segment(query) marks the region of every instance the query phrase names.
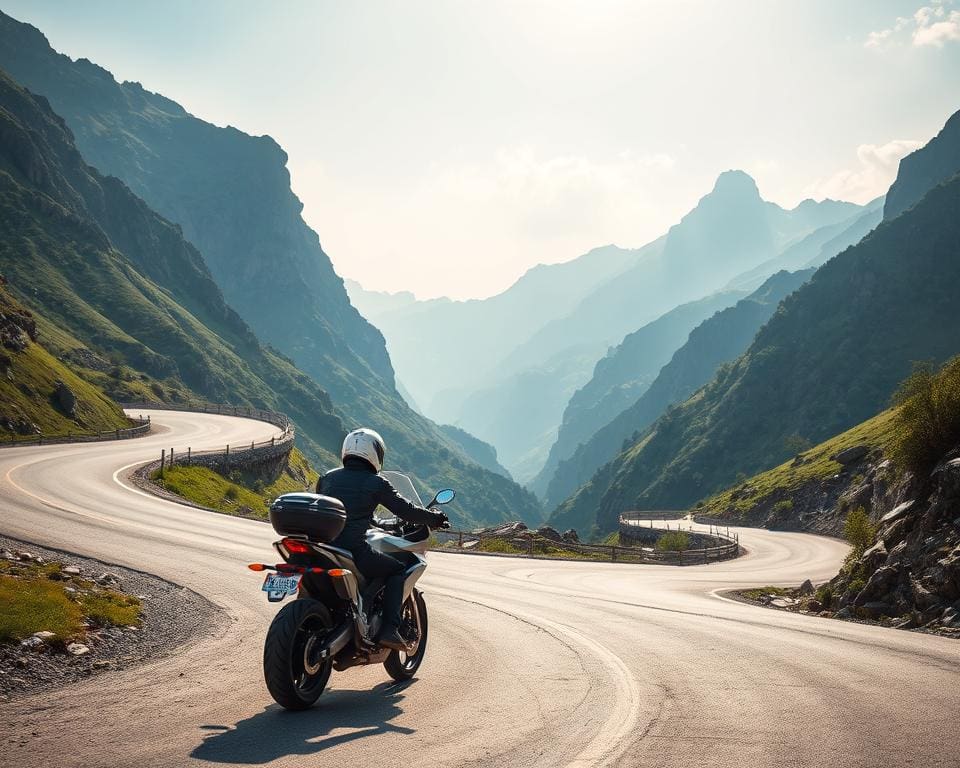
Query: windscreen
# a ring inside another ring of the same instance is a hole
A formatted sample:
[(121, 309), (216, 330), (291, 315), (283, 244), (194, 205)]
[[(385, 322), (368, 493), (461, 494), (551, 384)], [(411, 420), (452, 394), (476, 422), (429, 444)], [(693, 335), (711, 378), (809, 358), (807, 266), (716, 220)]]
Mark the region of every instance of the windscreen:
[(380, 473), (388, 480), (402, 497), (418, 506), (423, 506), (423, 503), (416, 490), (411, 480), (407, 475), (394, 471), (384, 471)]

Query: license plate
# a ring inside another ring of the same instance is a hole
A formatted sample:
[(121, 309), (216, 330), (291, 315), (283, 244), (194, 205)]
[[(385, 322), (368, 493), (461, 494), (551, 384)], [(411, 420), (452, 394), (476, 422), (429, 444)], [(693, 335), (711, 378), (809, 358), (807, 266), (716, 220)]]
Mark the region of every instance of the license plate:
[(268, 600), (272, 602), (282, 600), (287, 596), (296, 595), (302, 576), (299, 574), (282, 576), (278, 574), (268, 574), (262, 586), (262, 591), (267, 592)]

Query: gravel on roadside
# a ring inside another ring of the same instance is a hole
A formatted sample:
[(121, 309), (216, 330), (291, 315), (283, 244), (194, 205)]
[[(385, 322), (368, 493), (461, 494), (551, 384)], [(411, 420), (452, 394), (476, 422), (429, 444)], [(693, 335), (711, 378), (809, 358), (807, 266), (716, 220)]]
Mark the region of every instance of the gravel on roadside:
[(115, 574), (120, 581), (116, 588), (141, 600), (141, 626), (137, 628), (111, 627), (89, 631), (84, 643), (90, 650), (80, 655), (42, 649), (33, 650), (16, 643), (0, 644), (0, 701), (8, 701), (19, 696), (56, 688), (104, 671), (122, 669), (146, 660), (172, 654), (198, 639), (215, 634), (229, 622), (226, 613), (194, 591), (145, 573), (66, 552), (0, 536), (0, 548), (42, 556), (43, 560), (60, 562), (65, 566), (77, 566), (85, 578), (96, 578), (105, 573)]

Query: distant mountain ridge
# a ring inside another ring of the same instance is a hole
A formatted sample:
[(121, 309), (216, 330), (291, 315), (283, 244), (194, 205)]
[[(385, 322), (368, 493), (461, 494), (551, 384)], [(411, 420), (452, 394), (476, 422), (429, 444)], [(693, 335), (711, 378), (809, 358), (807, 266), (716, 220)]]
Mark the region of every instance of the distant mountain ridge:
[(496, 380), (500, 361), (509, 354), (514, 341), (571, 309), (581, 293), (626, 269), (636, 256), (636, 252), (609, 245), (591, 251), (568, 262), (532, 267), (506, 291), (484, 300), (455, 301), (445, 298), (417, 301), (407, 295), (366, 291), (357, 283), (347, 284), (358, 305), (366, 308), (371, 318), (384, 332), (391, 355), (405, 384), (413, 396), (432, 418), (443, 421), (456, 415), (457, 406), (445, 407), (449, 392), (465, 387), (465, 372), (469, 371), (467, 386), (489, 384)]
[(884, 197), (879, 197), (856, 211), (849, 217), (816, 229), (805, 237), (789, 246), (776, 256), (731, 280), (727, 287), (751, 290), (758, 288), (769, 276), (780, 271), (792, 271), (820, 266), (845, 248), (856, 243), (882, 220)]
[[(744, 314), (740, 321), (729, 318), (731, 337), (717, 337), (715, 348), (701, 350), (705, 361), (715, 361), (704, 368), (712, 375), (715, 365), (739, 355), (774, 308), (765, 313), (755, 311), (777, 293), (775, 287), (790, 285), (792, 278), (770, 278), (771, 270), (796, 271), (820, 265), (847, 247), (857, 242), (881, 220), (883, 197), (861, 208), (854, 206), (853, 214), (834, 223), (827, 223), (789, 245), (776, 256), (733, 278), (724, 291), (698, 301), (681, 305), (626, 338), (598, 362), (593, 378), (572, 398), (565, 411), (558, 437), (542, 470), (529, 487), (546, 501), (548, 508), (553, 508), (615, 453), (614, 448), (640, 427), (619, 428), (609, 423), (642, 396), (669, 357), (686, 339), (686, 333), (712, 313), (707, 312), (685, 327), (682, 334), (665, 344), (662, 325), (668, 323), (678, 332), (678, 319), (714, 302), (713, 311), (735, 303), (750, 291), (756, 290), (750, 302), (738, 309)], [(809, 217), (817, 204), (813, 201), (805, 201), (796, 208)], [(685, 393), (685, 397), (710, 378), (706, 376)], [(661, 346), (661, 355), (651, 354), (650, 344)], [(596, 437), (605, 446), (602, 450), (592, 437)], [(781, 292), (773, 305), (786, 295)], [(669, 399), (662, 403), (664, 407), (674, 401)], [(571, 460), (559, 471), (559, 464)], [(654, 410), (653, 418), (663, 412)], [(718, 302), (726, 295), (727, 303)]]
[(693, 329), (686, 340), (659, 371), (654, 381), (632, 404), (618, 413), (575, 449), (569, 457), (561, 460), (547, 479), (547, 486), (543, 498), (548, 509), (554, 509), (627, 445), (636, 442), (647, 428), (672, 406), (683, 401), (711, 379), (723, 364), (734, 360), (746, 350), (763, 324), (769, 320), (782, 300), (809, 279), (813, 269), (793, 273), (781, 272), (771, 277), (753, 293), (731, 306), (717, 312)]
[(786, 210), (761, 198), (754, 180), (743, 171), (726, 171), (719, 176), (712, 190), (666, 234), (661, 250), (624, 271), (583, 299), (572, 313), (547, 325), (514, 351), (512, 357), (538, 359), (550, 357), (565, 348), (583, 343), (594, 343), (602, 350), (679, 304), (699, 299), (722, 288), (730, 279), (778, 254), (782, 249), (820, 227), (846, 220), (861, 208), (855, 204), (828, 200), (803, 204), (792, 210)]
[[(739, 472), (748, 474), (775, 465), (790, 455), (787, 438), (796, 435), (815, 443), (865, 420), (882, 409), (915, 360), (942, 361), (960, 351), (960, 314), (956, 310), (956, 286), (960, 280), (960, 259), (956, 258), (960, 232), (960, 175), (953, 175), (900, 215), (883, 223), (865, 238), (822, 266), (809, 282), (785, 300), (748, 349), (733, 365), (723, 367), (711, 383), (658, 420), (648, 433), (605, 466), (552, 514), (553, 525), (594, 520), (601, 530), (611, 530), (620, 511), (636, 506), (685, 506), (729, 484)], [(913, 174), (919, 162), (903, 164), (897, 183), (905, 187), (917, 181)]]
[[(568, 396), (589, 380), (592, 369), (611, 345), (677, 306), (709, 296), (723, 287), (731, 278), (766, 261), (817, 229), (848, 220), (862, 209), (858, 205), (828, 200), (818, 203), (809, 200), (789, 211), (762, 199), (753, 178), (741, 171), (726, 171), (718, 177), (712, 190), (664, 236), (634, 253), (631, 265), (588, 292), (582, 290), (577, 294), (583, 297), (571, 312), (547, 323), (525, 340), (514, 340), (514, 348), (497, 366), (498, 381), (491, 384), (469, 380), (453, 400), (444, 404), (443, 417), (497, 446), (502, 460), (519, 480), (533, 479), (549, 460), (549, 452), (560, 427)], [(525, 400), (517, 400), (524, 392), (531, 393)], [(534, 487), (543, 488), (542, 477)]]
[(683, 345), (691, 331), (708, 317), (746, 296), (746, 291), (724, 291), (699, 300), (680, 305), (625, 337), (623, 341), (597, 362), (591, 378), (573, 394), (565, 408), (557, 438), (551, 448), (546, 463), (528, 487), (543, 498), (560, 463), (571, 457), (580, 445), (587, 442), (598, 430), (641, 397), (676, 350)]

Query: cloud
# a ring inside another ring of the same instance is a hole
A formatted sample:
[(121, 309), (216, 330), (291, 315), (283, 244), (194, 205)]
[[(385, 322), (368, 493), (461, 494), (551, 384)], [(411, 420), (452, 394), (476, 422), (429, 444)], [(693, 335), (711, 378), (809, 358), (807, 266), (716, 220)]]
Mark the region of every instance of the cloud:
[(871, 31), (868, 35), (867, 41), (864, 43), (865, 47), (872, 48), (879, 48), (885, 44), (893, 36), (893, 29), (884, 29), (886, 30), (875, 31)]
[(591, 154), (583, 152), (550, 152), (531, 145), (509, 145), (484, 153), (472, 153), (424, 164), (416, 177), (408, 178), (401, 195), (386, 187), (338, 184), (332, 202), (328, 191), (321, 201), (328, 219), (312, 221), (323, 234), (339, 273), (359, 280), (366, 288), (388, 290), (411, 289), (420, 297), (478, 298), (502, 291), (535, 264), (568, 260), (606, 242), (633, 247), (653, 240), (684, 213), (709, 182), (684, 170), (689, 162), (686, 148), (681, 144), (672, 147)]
[(675, 161), (671, 155), (661, 152), (643, 153), (627, 150), (604, 162), (580, 155), (564, 155), (543, 157), (529, 147), (513, 147), (500, 150), (492, 163), (441, 168), (427, 180), (427, 185), (442, 190), (443, 198), (460, 200), (472, 206), (496, 210), (498, 219), (510, 226), (518, 236), (526, 238), (560, 239), (582, 233), (607, 230), (623, 235), (623, 223), (630, 220), (642, 207), (655, 205), (656, 199), (638, 199), (638, 190), (650, 189), (652, 183), (673, 169)]
[(905, 31), (909, 30), (909, 38), (913, 46), (919, 47), (928, 46), (942, 48), (947, 42), (960, 41), (960, 11), (954, 10), (948, 11), (946, 6), (951, 4), (953, 0), (941, 0), (928, 6), (921, 7), (910, 17), (898, 17), (892, 27), (870, 32), (863, 45), (868, 48), (879, 49), (902, 44), (906, 36)]
[(917, 26), (912, 35), (912, 41), (915, 46), (932, 46), (940, 48), (946, 43), (952, 41), (960, 41), (960, 11), (951, 11), (946, 18)]
[(806, 196), (817, 198), (830, 198), (865, 203), (885, 193), (896, 176), (900, 159), (923, 145), (923, 142), (914, 140), (894, 140), (881, 145), (871, 144), (862, 144), (857, 149), (858, 166), (853, 169), (844, 169), (825, 179), (817, 181), (806, 190)]

